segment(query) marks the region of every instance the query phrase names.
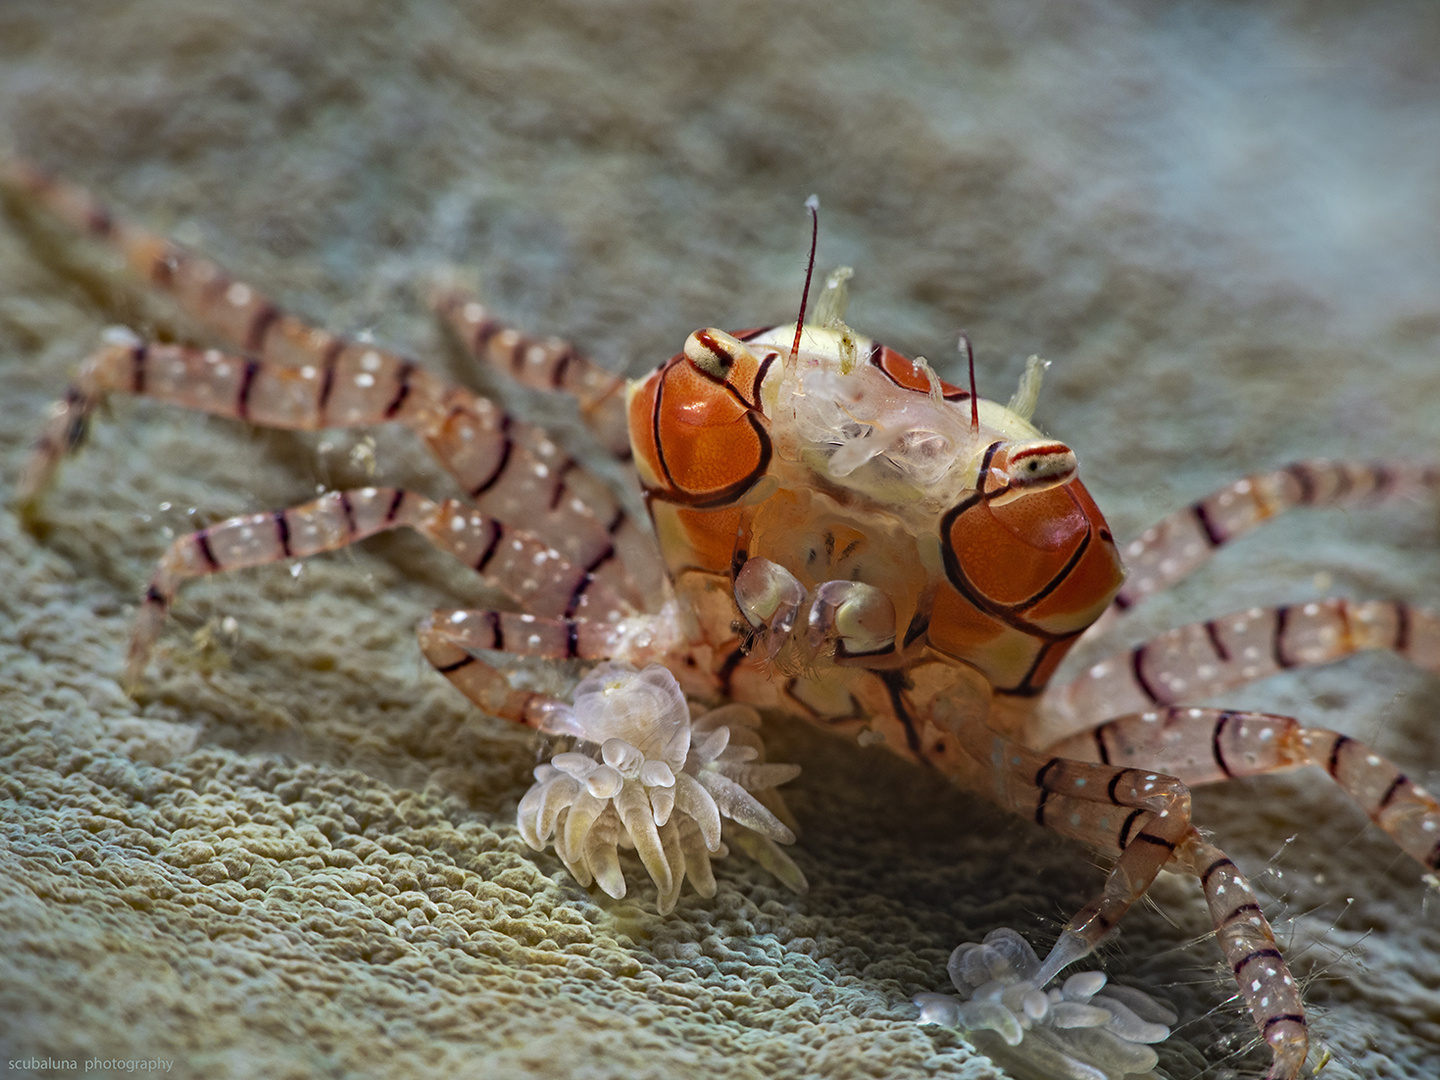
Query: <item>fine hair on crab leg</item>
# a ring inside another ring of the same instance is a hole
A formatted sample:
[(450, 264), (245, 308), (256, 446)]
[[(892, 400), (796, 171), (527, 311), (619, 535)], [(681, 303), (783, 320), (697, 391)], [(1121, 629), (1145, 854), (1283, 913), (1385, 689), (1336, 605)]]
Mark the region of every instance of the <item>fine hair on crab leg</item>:
[(1172, 586), (1209, 561), (1219, 547), (1297, 506), (1318, 508), (1370, 504), (1440, 492), (1440, 466), (1401, 462), (1366, 463), (1309, 459), (1295, 462), (1281, 468), (1245, 476), (1156, 523), (1121, 551), (1130, 574), (1105, 614), (1088, 632), (1094, 638), (1120, 616), (1150, 596)]
[(1289, 669), (1326, 663), (1366, 650), (1388, 649), (1421, 669), (1440, 672), (1440, 613), (1397, 601), (1358, 601), (1336, 598), (1271, 608), (1254, 608), (1179, 627), (1098, 662), (1066, 685), (1051, 687), (1045, 695), (1039, 741), (1048, 744), (1074, 730), (1090, 727), (1085, 718), (1113, 716), (1209, 697)]
[(1118, 718), (1052, 746), (1053, 753), (1120, 766), (1141, 766), (1170, 772), (1191, 787), (1309, 765), (1323, 768), (1368, 816), (1429, 871), (1440, 867), (1440, 803), (1389, 761), (1355, 739), (1326, 729), (1306, 727), (1291, 717), (1214, 708), (1175, 706)]
[[(605, 484), (564, 453), (541, 429), (514, 419), (488, 400), (464, 388), (449, 386), (408, 359), (366, 342), (352, 342), (290, 315), (250, 285), (232, 279), (220, 267), (163, 238), (117, 218), (81, 187), (49, 176), (25, 161), (0, 161), (0, 181), (27, 196), (73, 228), (120, 249), (135, 272), (152, 287), (172, 295), (184, 311), (212, 332), (254, 356), (227, 359), (240, 377), (286, 382), (285, 369), (299, 370), (302, 380), (290, 379), (289, 409), (265, 416), (263, 388), (241, 381), (249, 396), (232, 409), (185, 397), (182, 379), (174, 403), (277, 427), (312, 429), (396, 421), (405, 423), (425, 439), (441, 463), (489, 512), (511, 521), (523, 515), (529, 528), (584, 566), (611, 551), (643, 585), (627, 589), (636, 602), (655, 596), (658, 555), (652, 538), (618, 503)], [(44, 468), (33, 462), (32, 498), (68, 444), (62, 438)], [(123, 383), (103, 388), (160, 396), (142, 386), (138, 391)], [(83, 432), (83, 415), (72, 418), (74, 432)]]
[(394, 487), (334, 491), (294, 508), (233, 518), (178, 538), (160, 560), (148, 588), (132, 635), (125, 674), (130, 685), (138, 683), (169, 608), (181, 586), (192, 578), (332, 551), (387, 530), (406, 526), (469, 566), (487, 582), (534, 611), (565, 616), (581, 612), (601, 620), (628, 612), (628, 606), (592, 574), (571, 564), (533, 535), (508, 527), (459, 500), (436, 501)]
[[(1305, 1058), (1307, 1042), (1305, 1017), (1299, 990), (1289, 972), (1271, 929), (1247, 880), (1223, 852), (1204, 841), (1192, 826), (1186, 826), (1163, 864), (1170, 870), (1190, 870), (1200, 881), (1219, 943), (1261, 1035), (1272, 1048), (1271, 1080), (1294, 1080)], [(1158, 821), (1156, 813), (1137, 807), (1120, 814), (1117, 804), (1079, 796), (1072, 785), (1068, 794), (1044, 794), (1035, 809), (1036, 819), (1052, 829), (1102, 850), (1121, 853), (1116, 871), (1127, 857), (1141, 848), (1153, 854), (1154, 845), (1140, 842)], [(1083, 956), (1082, 942), (1069, 936), (1079, 917), (1065, 931), (1032, 980), (1042, 987), (1064, 967)], [(1113, 870), (1107, 894), (1116, 875)]]
[(450, 287), (439, 289), (432, 298), (432, 305), (473, 358), (492, 366), (517, 382), (534, 389), (567, 393), (578, 402), (582, 420), (606, 449), (622, 462), (630, 460), (631, 450), (625, 401), (626, 379), (594, 363), (570, 343), (555, 337), (539, 338), (525, 335), (498, 319), (491, 310), (472, 295)]
[(470, 490), (480, 509), (502, 520), (525, 520), (527, 528), (570, 561), (606, 580), (620, 594), (638, 603), (640, 594), (620, 558), (611, 525), (617, 534), (623, 522), (601, 523), (581, 504), (564, 496), (564, 477), (509, 436), (509, 419), (484, 398), (446, 384), (425, 370), (363, 346), (349, 346), (336, 355), (333, 368), (288, 367), (252, 358), (181, 346), (147, 344), (121, 332), (83, 364), (40, 433), (17, 492), (23, 506), (37, 499), (61, 460), (83, 440), (89, 416), (107, 394), (116, 392), (146, 397), (274, 428), (305, 430), (385, 422), (401, 422), (427, 440), (450, 472)]
[(1206, 842), (1192, 827), (1175, 852), (1175, 862), (1194, 873), (1202, 885), (1215, 934), (1260, 1036), (1271, 1048), (1272, 1060), (1265, 1080), (1294, 1080), (1300, 1076), (1308, 1051), (1308, 1029), (1299, 987), (1289, 971), (1272, 930), (1248, 881), (1222, 850)]

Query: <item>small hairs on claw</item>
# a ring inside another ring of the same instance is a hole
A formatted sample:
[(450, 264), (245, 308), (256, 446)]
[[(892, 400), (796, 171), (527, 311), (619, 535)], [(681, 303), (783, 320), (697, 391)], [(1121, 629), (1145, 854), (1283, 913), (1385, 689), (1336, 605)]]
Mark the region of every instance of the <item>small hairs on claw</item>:
[(572, 709), (556, 726), (577, 740), (576, 747), (535, 768), (535, 783), (521, 800), (516, 814), (521, 835), (534, 850), (542, 850), (553, 840), (562, 862), (583, 887), (593, 882), (614, 899), (625, 897), (626, 885), (618, 854), (619, 848), (634, 848), (658, 889), (657, 910), (663, 915), (674, 909), (685, 877), (707, 899), (717, 891), (709, 859), (727, 854), (726, 839), (749, 855), (795, 893), (809, 888), (802, 872), (777, 845), (794, 843), (794, 831), (781, 820), (790, 817), (775, 787), (799, 775), (799, 766), (765, 763), (757, 713), (747, 706), (731, 704), (694, 717), (674, 675), (658, 664), (639, 671), (628, 664), (609, 662), (598, 666), (577, 686)]
[(1048, 991), (1035, 981), (1041, 965), (1030, 945), (1016, 931), (1003, 927), (988, 934), (983, 943), (964, 943), (952, 952), (947, 969), (960, 997), (924, 992), (913, 999), (921, 1011), (917, 1022), (957, 1029), (978, 1049), (1020, 1080), (1112, 1080), (1151, 1076), (1159, 1057), (1150, 1046), (1167, 1038), (1176, 1015), (1142, 990), (1109, 985), (1103, 972), (1078, 972)]

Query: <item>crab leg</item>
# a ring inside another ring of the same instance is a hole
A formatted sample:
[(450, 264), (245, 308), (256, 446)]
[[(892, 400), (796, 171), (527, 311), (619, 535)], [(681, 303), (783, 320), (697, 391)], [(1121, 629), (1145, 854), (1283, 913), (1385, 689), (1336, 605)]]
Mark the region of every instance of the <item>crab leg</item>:
[(1440, 491), (1440, 466), (1390, 462), (1362, 463), (1314, 459), (1295, 462), (1281, 468), (1244, 477), (1158, 522), (1121, 551), (1131, 575), (1105, 614), (1089, 632), (1095, 636), (1116, 619), (1148, 597), (1177, 583), (1208, 561), (1218, 548), (1292, 508), (1367, 505)]
[(134, 274), (154, 288), (172, 296), (184, 312), (224, 340), (269, 362), (292, 365), (315, 364), (348, 344), (338, 336), (304, 323), (248, 284), (234, 280), (216, 263), (192, 254), (180, 245), (117, 217), (83, 187), (48, 174), (28, 161), (11, 159), (0, 164), (0, 182), (29, 198), (75, 231), (105, 243), (119, 251)]
[(567, 730), (556, 720), (569, 706), (550, 695), (515, 688), (504, 673), (475, 653), (501, 653), (532, 658), (601, 660), (616, 656), (624, 643), (624, 628), (620, 623), (581, 617), (545, 617), (487, 610), (435, 611), (418, 625), (417, 634), (425, 658), (469, 699), (491, 715), (555, 734)]
[(1255, 608), (1176, 628), (1129, 650), (1106, 658), (1072, 681), (1049, 691), (1045, 699), (1046, 726), (1035, 741), (1048, 744), (1072, 731), (1089, 726), (1085, 718), (1139, 712), (1179, 702), (1202, 699), (1291, 668), (1322, 664), (1365, 650), (1389, 649), (1422, 669), (1440, 672), (1440, 613), (1394, 601), (1356, 601), (1335, 598), (1267, 609)]
[(451, 387), (412, 363), (360, 345), (347, 346), (334, 355), (331, 367), (288, 367), (256, 359), (173, 345), (150, 345), (131, 339), (104, 346), (86, 361), (40, 433), (18, 490), (22, 505), (36, 499), (65, 455), (82, 441), (90, 414), (109, 392), (129, 393), (276, 428), (306, 430), (392, 421), (405, 424), (428, 442), (440, 460), (486, 513), (505, 520), (519, 520), (572, 563), (606, 575), (620, 594), (637, 603), (642, 597), (619, 554), (636, 566), (647, 567), (653, 559), (653, 541), (611, 500), (614, 516), (604, 524), (591, 513), (592, 502), (569, 493), (568, 461), (550, 441), (522, 443), (508, 417), (487, 400), (459, 387)]
[(538, 338), (527, 336), (501, 322), (486, 305), (458, 290), (448, 289), (437, 293), (432, 304), (473, 358), (488, 363), (521, 384), (540, 390), (561, 390), (578, 401), (582, 418), (601, 443), (621, 461), (630, 459), (631, 451), (625, 403), (625, 379), (592, 362), (564, 340), (552, 337)]
[(1028, 749), (989, 730), (972, 731), (972, 724), (960, 727), (965, 752), (974, 760), (990, 766), (993, 788), (986, 793), (1004, 808), (1098, 847), (1121, 851), (1100, 894), (1070, 920), (1036, 977), (1037, 985), (1046, 985), (1058, 972), (1088, 954), (1146, 891), (1190, 828), (1190, 795), (1184, 783), (1154, 770), (1088, 763)]
[(1271, 1047), (1272, 1061), (1265, 1080), (1295, 1080), (1303, 1068), (1308, 1050), (1308, 1030), (1299, 988), (1288, 969), (1268, 921), (1264, 917), (1252, 887), (1223, 851), (1207, 843), (1193, 827), (1176, 850), (1175, 861), (1195, 874), (1202, 886), (1218, 941), (1262, 1039)]
[[(117, 218), (82, 188), (44, 173), (25, 161), (0, 163), (0, 181), (22, 192), (72, 228), (116, 247), (139, 277), (174, 297), (181, 308), (207, 328), (254, 357), (218, 359), (237, 375), (234, 386), (212, 389), (221, 397), (207, 402), (203, 386), (190, 387), (178, 373), (168, 401), (270, 426), (308, 429), (398, 421), (418, 431), (447, 470), (492, 513), (514, 521), (523, 515), (534, 531), (584, 566), (611, 548), (641, 584), (630, 592), (636, 600), (658, 596), (658, 554), (652, 537), (619, 505), (607, 485), (566, 455), (538, 428), (515, 420), (485, 398), (459, 387), (449, 387), (409, 359), (367, 343), (350, 341), (297, 319), (248, 284), (231, 279), (220, 267), (155, 234)], [(22, 498), (33, 498), (58, 460), (83, 432), (84, 418), (95, 401), (72, 400), (79, 384), (67, 396), (69, 434), (41, 446), (45, 458), (31, 463), (32, 479), (22, 486)], [(99, 388), (162, 396), (142, 382), (138, 390), (123, 377)], [(266, 392), (287, 399), (267, 415)], [(171, 347), (150, 346), (158, 354)], [(225, 389), (234, 395), (226, 407)]]
[(475, 570), (488, 583), (533, 610), (567, 616), (581, 611), (600, 620), (629, 611), (611, 588), (593, 574), (570, 563), (534, 535), (509, 527), (457, 499), (438, 503), (417, 494), (394, 488), (369, 488), (350, 491), (335, 491), (295, 508), (228, 519), (177, 539), (158, 563), (133, 630), (125, 676), (131, 685), (138, 683), (169, 608), (181, 586), (192, 578), (335, 550), (389, 529), (407, 526)]
[(1213, 708), (1173, 706), (1118, 718), (1057, 743), (1050, 751), (1068, 757), (1120, 766), (1141, 765), (1170, 773), (1192, 786), (1308, 765), (1321, 766), (1368, 816), (1429, 871), (1440, 867), (1440, 802), (1408, 778), (1395, 765), (1355, 739), (1326, 729), (1305, 727), (1291, 717)]
[[(1159, 772), (1171, 762), (1139, 755), (1124, 760), (1142, 763), (1142, 768), (1117, 767), (1113, 760), (1090, 772), (1076, 759), (1032, 753), (995, 736), (990, 756), (1001, 804), (1056, 831), (1104, 850), (1120, 852), (1101, 894), (1071, 919), (1034, 979), (1042, 987), (1061, 970), (1088, 953), (1149, 886), (1162, 866), (1189, 868), (1201, 880), (1217, 936), (1258, 1028), (1273, 1051), (1267, 1080), (1293, 1080), (1299, 1075), (1309, 1044), (1299, 993), (1249, 884), (1223, 852), (1204, 842), (1189, 822), (1189, 793), (1182, 779)], [(1067, 743), (1052, 749), (1066, 755), (1085, 748)], [(979, 747), (970, 740), (965, 749), (973, 755)]]

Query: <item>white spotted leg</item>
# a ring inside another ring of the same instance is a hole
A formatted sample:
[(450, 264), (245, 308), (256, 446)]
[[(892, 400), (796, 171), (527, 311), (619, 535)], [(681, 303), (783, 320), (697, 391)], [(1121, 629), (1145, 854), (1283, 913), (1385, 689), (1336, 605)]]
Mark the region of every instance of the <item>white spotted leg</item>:
[(565, 392), (579, 403), (581, 417), (603, 446), (620, 460), (629, 460), (631, 453), (625, 397), (626, 379), (592, 362), (571, 344), (556, 337), (530, 337), (503, 323), (490, 309), (474, 297), (447, 287), (431, 298), (434, 307), (472, 357), (499, 370), (518, 383), (540, 390)]
[[(1102, 893), (1070, 920), (1033, 979), (1041, 987), (1067, 966), (1086, 955), (1145, 891), (1161, 868), (1188, 869), (1200, 880), (1218, 939), (1258, 1029), (1273, 1052), (1267, 1080), (1296, 1080), (1307, 1054), (1308, 1038), (1301, 997), (1251, 887), (1228, 856), (1202, 839), (1189, 820), (1187, 759), (1177, 760), (1156, 752), (1128, 753), (1083, 765), (1086, 747), (1077, 740), (1053, 748), (1050, 754), (1027, 752), (995, 736), (990, 753), (1000, 804), (1102, 851), (1119, 852)], [(974, 756), (982, 744), (968, 739), (965, 749)]]
[(1045, 746), (1074, 731), (1090, 727), (1094, 717), (1110, 717), (1208, 697), (1293, 668), (1328, 663), (1360, 651), (1388, 649), (1423, 670), (1440, 672), (1440, 615), (1428, 609), (1394, 601), (1358, 601), (1334, 599), (1270, 608), (1254, 608), (1179, 627), (1100, 661), (1068, 683), (1049, 687), (1042, 702), (1042, 724), (1032, 741)]
[(151, 345), (131, 338), (115, 341), (93, 354), (82, 366), (40, 432), (17, 492), (23, 508), (37, 500), (61, 460), (82, 441), (91, 413), (109, 393), (129, 393), (276, 428), (302, 430), (385, 422), (404, 423), (428, 442), (485, 513), (505, 521), (525, 521), (527, 529), (572, 562), (603, 578), (619, 593), (637, 605), (644, 599), (619, 555), (621, 538), (638, 541), (627, 552), (640, 565), (653, 540), (633, 527), (620, 509), (608, 524), (595, 519), (586, 502), (567, 495), (563, 475), (508, 434), (508, 418), (485, 399), (441, 381), (418, 367), (358, 346), (339, 353), (332, 369), (281, 366), (252, 358), (174, 345)]
[[(1296, 720), (1240, 711), (1185, 707), (1179, 703), (1215, 695), (1286, 669), (1327, 663), (1360, 650), (1389, 649), (1423, 669), (1440, 672), (1440, 615), (1398, 602), (1333, 599), (1288, 607), (1250, 610), (1179, 628), (1099, 663), (1068, 685), (1057, 689), (1048, 704), (1064, 721), (1054, 721), (1042, 741), (1065, 756), (1118, 764), (1146, 761), (1195, 785), (1304, 765), (1321, 766), (1400, 845), (1430, 871), (1440, 866), (1440, 806), (1396, 767), (1355, 740), (1326, 729), (1304, 727)], [(1119, 718), (1074, 733), (1078, 717), (1103, 715)]]
[(1193, 827), (1177, 849), (1174, 861), (1196, 875), (1202, 886), (1217, 939), (1260, 1036), (1270, 1048), (1272, 1059), (1264, 1080), (1298, 1080), (1308, 1053), (1308, 1029), (1300, 991), (1285, 962), (1273, 932), (1248, 881), (1224, 852), (1205, 841)]
[(534, 611), (561, 617), (582, 616), (606, 627), (632, 609), (593, 573), (573, 564), (532, 534), (510, 527), (459, 500), (436, 502), (412, 492), (391, 488), (370, 488), (333, 492), (294, 508), (228, 519), (177, 539), (159, 562), (148, 588), (132, 634), (126, 669), (127, 683), (137, 685), (168, 612), (182, 584), (193, 578), (332, 551), (387, 530), (402, 527), (413, 529), (437, 547), (468, 565), (488, 583)]
[(990, 784), (977, 790), (1012, 812), (1098, 848), (1119, 852), (1100, 895), (1090, 901), (1069, 921), (1035, 977), (1036, 985), (1043, 986), (1065, 967), (1089, 954), (1148, 888), (1190, 830), (1190, 794), (1183, 781), (1148, 767), (1123, 767), (1092, 763), (1028, 749), (994, 732), (963, 723), (956, 728), (966, 755), (987, 768)]
[[(1192, 786), (1308, 765), (1323, 768), (1367, 815), (1428, 871), (1440, 867), (1440, 803), (1384, 758), (1353, 738), (1328, 730), (1305, 727), (1291, 717), (1213, 708), (1171, 706), (1118, 718), (1058, 742), (1052, 752), (1116, 766), (1137, 765), (1165, 770)], [(1201, 880), (1219, 940), (1261, 1035), (1272, 1048), (1271, 1078), (1286, 1080), (1297, 1077), (1306, 1053), (1305, 1018), (1299, 995), (1252, 891), (1232, 862), (1213, 847), (1194, 837), (1176, 853), (1176, 860), (1190, 867)]]
[(1209, 561), (1220, 547), (1294, 508), (1372, 505), (1440, 494), (1440, 466), (1401, 462), (1361, 463), (1314, 459), (1295, 462), (1281, 468), (1244, 477), (1161, 520), (1121, 550), (1129, 577), (1110, 607), (1088, 633), (1097, 636), (1123, 614), (1153, 594), (1169, 588)]
[(1410, 779), (1391, 762), (1353, 738), (1327, 729), (1307, 727), (1290, 717), (1244, 711), (1184, 706), (1169, 707), (1123, 716), (1067, 738), (1049, 749), (1056, 754), (1120, 766), (1144, 766), (1172, 773), (1191, 787), (1303, 766), (1321, 767), (1367, 815), (1427, 870), (1440, 869), (1440, 802)]
[[(568, 342), (555, 337), (532, 337), (502, 323), (489, 308), (473, 297), (448, 287), (432, 296), (432, 305), (470, 355), (520, 384), (540, 391), (565, 393), (577, 401), (581, 419), (604, 448), (618, 461), (629, 461), (632, 455), (626, 399), (626, 379), (594, 363)], [(618, 524), (611, 530), (628, 569), (650, 601), (659, 601), (665, 590), (658, 568), (663, 564), (653, 538), (627, 519), (614, 519)], [(602, 520), (612, 521), (611, 510), (600, 506), (601, 496), (586, 490), (582, 497)], [(634, 497), (641, 494), (631, 481)]]
[(218, 265), (115, 216), (81, 187), (51, 177), (24, 161), (0, 162), (0, 180), (76, 230), (119, 250), (134, 271), (152, 287), (173, 296), (182, 309), (209, 330), (246, 351), (239, 357), (159, 345), (129, 344), (141, 351), (126, 359), (118, 343), (91, 356), (42, 435), (21, 487), (21, 505), (33, 502), (57, 464), (83, 437), (87, 417), (106, 392), (127, 392), (273, 427), (310, 430), (396, 421), (407, 425), (425, 440), (441, 463), (487, 512), (506, 520), (520, 520), (579, 565), (616, 560), (633, 582), (623, 590), (637, 603), (654, 602), (663, 590), (654, 538), (624, 510), (606, 484), (564, 453), (541, 429), (517, 420), (473, 391), (445, 384), (407, 358), (368, 343), (350, 341), (292, 316), (251, 286), (230, 277)]
[(660, 659), (680, 642), (673, 628), (660, 616), (639, 616), (623, 619), (583, 616), (542, 616), (486, 610), (436, 611), (422, 621), (417, 632), (424, 657), (460, 691), (486, 713), (552, 734), (571, 734), (563, 719), (569, 715), (569, 705), (550, 695), (516, 686), (496, 664), (502, 655), (516, 658), (593, 660), (622, 659), (640, 666)]

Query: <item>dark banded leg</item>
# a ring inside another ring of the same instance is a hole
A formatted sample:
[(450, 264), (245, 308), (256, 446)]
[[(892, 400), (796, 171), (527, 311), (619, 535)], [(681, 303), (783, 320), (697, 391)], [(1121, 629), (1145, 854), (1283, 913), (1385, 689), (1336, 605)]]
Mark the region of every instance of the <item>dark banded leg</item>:
[(1121, 852), (1110, 871), (1101, 895), (1088, 902), (1069, 922), (1035, 978), (1036, 985), (1045, 985), (1061, 970), (1090, 953), (1148, 888), (1190, 828), (1190, 795), (1183, 782), (1154, 770), (1092, 764), (1032, 751), (989, 731), (971, 733), (962, 727), (964, 751), (977, 761), (990, 766), (994, 787), (990, 793), (1000, 806), (1093, 846)]
[(111, 246), (122, 255), (132, 271), (152, 288), (172, 296), (184, 312), (223, 341), (268, 362), (294, 366), (309, 364), (326, 367), (325, 359), (348, 345), (342, 338), (311, 326), (285, 311), (254, 287), (231, 278), (221, 267), (156, 234), (117, 217), (84, 188), (44, 172), (28, 161), (10, 159), (0, 164), (0, 183), (24, 196), (75, 231)]
[(1106, 613), (1090, 632), (1096, 634), (1142, 600), (1177, 583), (1209, 560), (1220, 546), (1293, 508), (1347, 506), (1434, 495), (1440, 488), (1440, 466), (1389, 462), (1365, 463), (1314, 460), (1298, 461), (1279, 469), (1246, 476), (1158, 522), (1121, 550), (1130, 576)]
[(1266, 609), (1256, 608), (1177, 628), (1127, 651), (1106, 658), (1069, 683), (1049, 689), (1045, 697), (1046, 727), (1037, 740), (1047, 744), (1096, 716), (1115, 716), (1215, 695), (1287, 669), (1327, 663), (1356, 652), (1387, 648), (1424, 670), (1440, 671), (1440, 613), (1394, 601), (1355, 601), (1336, 599)]
[(515, 688), (504, 673), (479, 654), (499, 653), (526, 658), (599, 660), (612, 658), (623, 652), (624, 658), (640, 665), (658, 658), (668, 637), (660, 626), (649, 636), (651, 650), (627, 648), (627, 639), (635, 638), (635, 626), (589, 618), (547, 617), (486, 610), (435, 611), (421, 622), (417, 632), (425, 658), (469, 699), (490, 714), (554, 734), (570, 733), (563, 720), (569, 706), (550, 695)]
[[(563, 452), (538, 428), (513, 420), (491, 402), (465, 389), (445, 385), (409, 359), (368, 343), (349, 341), (290, 315), (250, 285), (233, 279), (214, 263), (114, 216), (82, 188), (49, 176), (25, 161), (0, 162), (0, 180), (78, 231), (117, 248), (140, 278), (171, 296), (201, 325), (250, 354), (247, 358), (221, 357), (213, 362), (226, 373), (191, 385), (179, 374), (171, 396), (121, 383), (94, 388), (139, 393), (269, 426), (307, 429), (399, 421), (417, 430), (466, 491), (476, 492), (483, 509), (505, 520), (526, 519), (527, 527), (581, 566), (616, 557), (642, 585), (629, 591), (637, 604), (658, 598), (658, 553), (652, 537), (623, 510), (605, 485)], [(32, 461), (22, 493), (22, 506), (32, 501), (65, 451), (83, 435), (84, 419), (100, 395), (93, 393), (65, 403), (71, 426), (46, 442), (44, 455)]]
[(1404, 775), (1396, 766), (1353, 738), (1325, 729), (1307, 728), (1290, 717), (1208, 708), (1174, 706), (1122, 717), (1068, 738), (1051, 748), (1052, 752), (1079, 759), (1163, 770), (1194, 786), (1306, 765), (1322, 767), (1368, 816), (1429, 871), (1440, 869), (1440, 802)]
[(1308, 1033), (1300, 991), (1286, 965), (1271, 928), (1248, 881), (1221, 850), (1204, 841), (1193, 828), (1176, 850), (1175, 860), (1197, 875), (1201, 883), (1218, 941), (1261, 1036), (1271, 1049), (1272, 1061), (1265, 1080), (1297, 1080), (1308, 1053)]
[[(92, 410), (110, 393), (128, 393), (275, 428), (303, 430), (387, 422), (403, 423), (425, 439), (445, 466), (473, 496), (481, 510), (502, 520), (519, 521), (572, 563), (606, 577), (625, 598), (638, 606), (646, 597), (625, 566), (635, 565), (646, 581), (653, 581), (660, 558), (652, 540), (607, 493), (598, 509), (609, 515), (603, 522), (591, 512), (604, 486), (577, 468), (543, 433), (513, 421), (489, 401), (461, 388), (452, 387), (415, 365), (364, 346), (348, 346), (333, 357), (331, 368), (283, 366), (248, 357), (173, 345), (151, 345), (132, 338), (105, 346), (83, 363), (68, 391), (42, 429), (17, 491), (22, 508), (32, 505), (65, 455), (81, 442)], [(577, 483), (588, 489), (583, 499), (574, 489)]]
[(291, 509), (233, 518), (177, 539), (159, 562), (147, 591), (132, 634), (125, 675), (130, 685), (137, 684), (178, 589), (191, 578), (335, 550), (382, 531), (400, 527), (411, 527), (437, 547), (466, 563), (491, 584), (532, 610), (561, 617), (581, 613), (602, 621), (630, 610), (602, 580), (569, 562), (531, 534), (506, 526), (456, 499), (440, 503), (392, 487), (333, 492)]
[(619, 459), (628, 461), (631, 452), (625, 403), (625, 379), (597, 365), (560, 338), (531, 338), (504, 324), (479, 300), (453, 289), (441, 290), (433, 299), (434, 307), (474, 358), (492, 366), (523, 385), (546, 391), (561, 391), (577, 399), (583, 420), (604, 446)]
[(459, 388), (451, 388), (444, 414), (421, 433), (437, 458), (483, 509), (508, 520), (522, 520), (576, 562), (593, 568), (612, 562), (611, 572), (628, 576), (625, 595), (639, 607), (657, 607), (666, 591), (661, 554), (653, 534), (625, 510), (607, 484), (582, 467), (539, 429), (514, 421), (487, 400)]

